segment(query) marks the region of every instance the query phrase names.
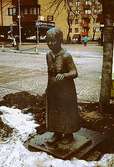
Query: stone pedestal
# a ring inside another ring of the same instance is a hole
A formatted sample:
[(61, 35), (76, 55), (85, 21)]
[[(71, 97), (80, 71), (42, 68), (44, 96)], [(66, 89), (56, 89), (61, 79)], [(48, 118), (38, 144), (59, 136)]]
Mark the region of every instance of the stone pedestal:
[(72, 142), (68, 144), (64, 144), (63, 145), (62, 140), (59, 140), (53, 143), (48, 145), (46, 142), (50, 140), (53, 134), (54, 133), (47, 132), (41, 135), (37, 135), (29, 141), (29, 145), (28, 143), (29, 148), (31, 148), (37, 151), (43, 151), (48, 153), (58, 158), (65, 159), (66, 159), (74, 153), (79, 152), (79, 150), (88, 145), (91, 143), (91, 140), (88, 138), (84, 136), (79, 134), (79, 132), (73, 134), (74, 138), (74, 142), (73, 140)]
[(35, 136), (26, 143), (26, 148), (27, 146), (29, 150), (34, 151), (43, 151), (56, 157), (62, 159), (69, 159), (73, 157), (75, 157), (79, 159), (82, 158), (84, 159), (88, 154), (89, 153), (99, 145), (101, 144), (110, 137), (112, 133), (109, 131), (105, 133), (102, 134), (98, 132), (86, 129), (87, 128), (81, 128), (79, 131), (73, 134), (75, 140), (72, 143), (68, 144), (64, 144), (63, 145), (62, 140), (58, 140), (58, 141), (52, 144), (46, 144), (46, 142), (50, 140), (53, 134), (54, 133), (47, 132), (41, 135), (37, 135)]

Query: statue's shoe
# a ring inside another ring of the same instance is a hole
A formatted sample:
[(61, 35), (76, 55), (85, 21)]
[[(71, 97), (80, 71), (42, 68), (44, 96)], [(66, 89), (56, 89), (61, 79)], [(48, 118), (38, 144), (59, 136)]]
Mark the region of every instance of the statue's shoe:
[(65, 134), (61, 141), (62, 144), (69, 144), (73, 142), (74, 141), (73, 134)]
[(49, 145), (51, 144), (55, 144), (54, 143), (62, 138), (62, 134), (58, 133), (54, 133), (54, 134), (50, 140), (45, 143)]

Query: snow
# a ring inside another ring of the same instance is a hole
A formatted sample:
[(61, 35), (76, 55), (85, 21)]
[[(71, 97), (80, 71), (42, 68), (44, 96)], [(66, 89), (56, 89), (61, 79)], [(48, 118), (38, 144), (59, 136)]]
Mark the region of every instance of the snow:
[(2, 113), (1, 117), (3, 122), (13, 128), (13, 133), (9, 139), (6, 143), (0, 143), (0, 167), (99, 167), (113, 167), (114, 165), (114, 154), (105, 154), (101, 160), (97, 162), (98, 161), (94, 161), (88, 162), (83, 160), (79, 160), (75, 158), (70, 161), (71, 160), (63, 160), (55, 158), (43, 152), (31, 152), (25, 148), (24, 144), (23, 144), (30, 136), (35, 134), (36, 132), (35, 127), (39, 126), (35, 123), (33, 116), (29, 114), (23, 114), (21, 110), (17, 109), (10, 108), (3, 106), (0, 107), (0, 112), (2, 112)]

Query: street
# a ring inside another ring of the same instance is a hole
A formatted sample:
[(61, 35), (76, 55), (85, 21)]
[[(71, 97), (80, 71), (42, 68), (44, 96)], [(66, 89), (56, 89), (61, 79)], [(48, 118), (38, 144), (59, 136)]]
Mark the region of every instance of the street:
[[(80, 159), (74, 158), (70, 160), (66, 160), (58, 159), (41, 151), (42, 152), (33, 152), (28, 149), (27, 146), (25, 148), (25, 142), (30, 138), (36, 134), (36, 129), (37, 125), (34, 116), (30, 113), (22, 112), (24, 111), (17, 108), (2, 106), (0, 108), (1, 121), (3, 126), (1, 132), (12, 128), (12, 130), (6, 138), (2, 135), (0, 142), (0, 167), (11, 167), (24, 166), (28, 167), (35, 166), (33, 167), (39, 166), (44, 167), (53, 166), (57, 167), (60, 166), (65, 167), (67, 166), (74, 167), (84, 166), (82, 167), (103, 166), (111, 166), (113, 162), (114, 158), (114, 154), (105, 154), (97, 161), (92, 160), (87, 161)], [(27, 91), (33, 94), (40, 94), (44, 93), (47, 85), (47, 76), (46, 53), (48, 50), (46, 45), (42, 44), (39, 48), (38, 53), (31, 49), (29, 51), (16, 51), (9, 48), (3, 52), (3, 50), (0, 51), (0, 95), (1, 99), (6, 94), (18, 92), (23, 91)], [(81, 45), (64, 45), (63, 47), (69, 51), (72, 55), (75, 63), (77, 67), (79, 76), (75, 80), (77, 91), (78, 97), (78, 101), (83, 102), (87, 101), (91, 102), (98, 101), (100, 88), (100, 84), (102, 61), (102, 47), (93, 45), (89, 45), (85, 47)], [(92, 156), (93, 158), (98, 152), (93, 151)]]
[[(47, 83), (47, 73), (46, 56), (45, 56), (48, 51), (47, 45), (45, 44), (41, 44), (38, 48), (38, 53), (35, 53), (35, 49), (33, 49), (33, 44), (32, 46), (28, 45), (27, 47), (23, 46), (22, 52), (14, 52), (16, 51), (9, 48), (3, 52), (1, 48), (0, 50), (0, 98), (7, 94), (12, 93), (23, 91), (28, 91), (33, 94), (40, 94), (40, 95), (45, 92), (46, 87)], [(94, 102), (99, 100), (100, 82), (101, 75), (102, 61), (102, 47), (93, 44), (89, 44), (89, 45), (85, 47), (82, 45), (77, 45), (69, 44), (71, 45), (65, 44), (67, 45), (63, 45), (63, 48), (67, 49), (68, 53), (69, 51), (73, 57), (73, 58), (78, 70), (78, 75), (79, 75), (77, 79), (75, 79), (76, 86), (78, 98), (78, 101), (87, 101)]]

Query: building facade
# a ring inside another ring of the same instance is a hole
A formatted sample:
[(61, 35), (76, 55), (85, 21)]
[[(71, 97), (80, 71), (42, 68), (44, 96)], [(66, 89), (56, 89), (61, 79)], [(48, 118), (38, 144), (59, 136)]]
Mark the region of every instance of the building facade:
[[(74, 36), (78, 35), (85, 36), (83, 35), (88, 35), (90, 39), (94, 39), (97, 40), (101, 35), (100, 26), (100, 22), (97, 22), (97, 15), (102, 12), (102, 7), (98, 0), (69, 0), (69, 5), (71, 10), (69, 12), (69, 21), (70, 27), (69, 29), (68, 20), (68, 12), (67, 8), (63, 7), (64, 6), (64, 2), (57, 8), (56, 8), (57, 6), (53, 4), (53, 7), (50, 7), (52, 1), (51, 0), (47, 2), (47, 0), (39, 0), (39, 4), (41, 5), (41, 15), (44, 16), (44, 19), (47, 20), (49, 16), (53, 18), (54, 21), (56, 26), (61, 28), (64, 34), (64, 38), (67, 39), (67, 35), (69, 32), (71, 40)], [(56, 9), (56, 13), (54, 15), (54, 13)]]
[[(37, 29), (39, 32), (38, 31), (40, 37), (41, 36), (46, 33), (46, 31), (50, 28), (55, 26), (54, 22), (42, 20), (42, 17), (38, 17), (41, 15), (40, 12), (40, 5), (37, 0), (10, 0), (12, 1), (5, 0), (1, 0), (0, 16), (1, 20), (0, 25), (1, 34), (4, 34), (6, 39), (7, 39), (8, 33), (10, 31), (12, 31), (13, 35), (18, 35), (19, 33), (19, 27), (21, 27), (22, 40), (25, 40), (26, 37), (33, 36), (37, 36)], [(40, 22), (38, 22), (39, 20), (40, 18)]]
[[(88, 35), (90, 39), (97, 39), (99, 38), (101, 34), (100, 29), (100, 23), (97, 22), (97, 16), (102, 10), (100, 3), (96, 0), (69, 0), (70, 9), (72, 10), (68, 11), (68, 9), (64, 7), (64, 1), (60, 4), (58, 9), (56, 5), (52, 4), (52, 0), (46, 1), (48, 0), (10, 0), (12, 1), (5, 0), (1, 0), (0, 15), (1, 19), (0, 20), (0, 32), (5, 34), (7, 38), (7, 33), (10, 29), (12, 30), (13, 29), (14, 34), (18, 34), (19, 24), (19, 18), (21, 22), (22, 38), (32, 35), (30, 34), (35, 35), (36, 33), (36, 28), (38, 27), (40, 37), (41, 36), (45, 36), (47, 30), (50, 28), (55, 26), (60, 28), (63, 31), (64, 35), (64, 40), (68, 39), (68, 33), (69, 35), (71, 40), (77, 36), (81, 36)], [(20, 9), (20, 14), (19, 11), (19, 7)], [(69, 17), (69, 21), (68, 23), (68, 19)]]

